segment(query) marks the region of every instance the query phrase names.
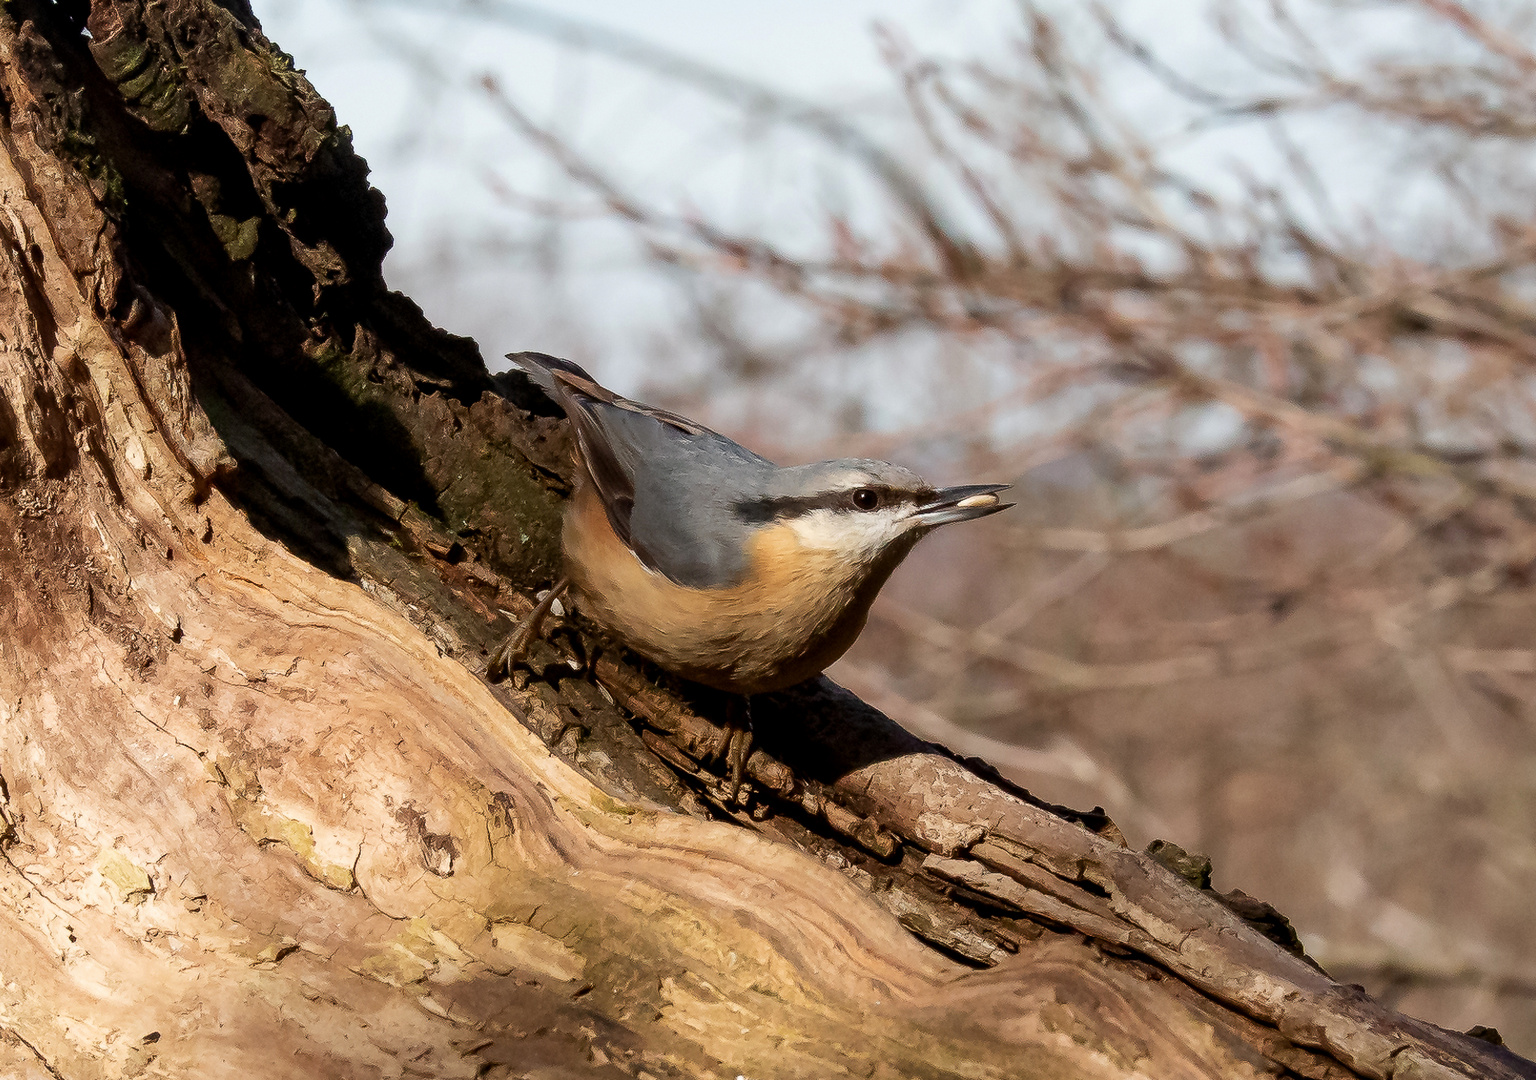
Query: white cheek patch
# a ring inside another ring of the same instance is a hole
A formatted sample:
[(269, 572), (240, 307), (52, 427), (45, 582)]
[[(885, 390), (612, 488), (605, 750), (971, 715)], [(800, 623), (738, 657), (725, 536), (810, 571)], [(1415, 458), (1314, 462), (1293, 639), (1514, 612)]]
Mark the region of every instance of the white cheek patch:
[(903, 509), (894, 507), (872, 512), (851, 512), (820, 509), (789, 519), (787, 523), (803, 547), (834, 552), (848, 558), (871, 558), (906, 531), (906, 514)]

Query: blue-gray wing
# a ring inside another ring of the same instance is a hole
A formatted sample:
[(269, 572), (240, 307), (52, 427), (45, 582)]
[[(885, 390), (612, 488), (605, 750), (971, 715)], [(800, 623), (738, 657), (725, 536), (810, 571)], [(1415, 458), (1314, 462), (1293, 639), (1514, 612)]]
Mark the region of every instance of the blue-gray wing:
[(679, 415), (625, 399), (600, 386), (576, 364), (541, 354), (523, 353), (509, 355), (562, 407), (574, 425), (582, 460), (598, 492), (614, 532), (645, 565), (681, 585), (696, 588), (720, 587), (737, 581), (744, 568), (744, 527), (733, 510), (738, 501), (758, 490), (776, 466), (729, 439)]

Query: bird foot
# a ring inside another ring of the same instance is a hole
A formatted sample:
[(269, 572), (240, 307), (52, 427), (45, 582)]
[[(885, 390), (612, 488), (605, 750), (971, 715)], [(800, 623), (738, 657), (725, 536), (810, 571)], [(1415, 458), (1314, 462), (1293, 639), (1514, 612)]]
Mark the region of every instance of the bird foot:
[(533, 628), (524, 620), (509, 634), (497, 648), (487, 668), (487, 674), (491, 679), (496, 680), (509, 676), (513, 668), (525, 657), (534, 637)]
[(494, 680), (508, 676), (515, 665), (525, 658), (532, 643), (538, 636), (545, 619), (556, 602), (569, 586), (569, 580), (562, 577), (539, 601), (532, 611), (514, 628), (493, 653), (487, 668), (487, 675)]
[(753, 744), (753, 733), (750, 715), (750, 707), (744, 698), (729, 709), (724, 725), (714, 745), (710, 750), (706, 760), (713, 762), (722, 762), (726, 765), (728, 802), (737, 802), (741, 790), (747, 762), (750, 756)]

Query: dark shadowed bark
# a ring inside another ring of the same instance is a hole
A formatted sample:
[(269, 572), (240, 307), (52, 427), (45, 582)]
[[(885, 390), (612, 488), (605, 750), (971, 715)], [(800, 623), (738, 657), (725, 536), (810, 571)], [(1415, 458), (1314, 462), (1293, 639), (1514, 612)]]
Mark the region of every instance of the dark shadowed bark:
[(748, 804), (731, 807), (699, 760), (718, 734), (719, 703), (683, 691), (571, 622), (507, 685), (484, 680), (487, 650), (551, 575), (571, 453), (562, 422), (524, 386), (488, 374), (474, 344), (439, 331), (382, 282), (383, 204), (333, 113), (237, 2), (17, 3), (0, 10), (0, 781), (0, 1060), (7, 1075), (473, 1076), (477, 1075), (1210, 1077), (1531, 1077), (1536, 1068), (1491, 1044), (1392, 1014), (1311, 966), (1279, 914), (1242, 894), (1216, 895), (1197, 857), (1130, 851), (1105, 815), (1052, 808), (915, 738), (826, 682), (763, 702)]

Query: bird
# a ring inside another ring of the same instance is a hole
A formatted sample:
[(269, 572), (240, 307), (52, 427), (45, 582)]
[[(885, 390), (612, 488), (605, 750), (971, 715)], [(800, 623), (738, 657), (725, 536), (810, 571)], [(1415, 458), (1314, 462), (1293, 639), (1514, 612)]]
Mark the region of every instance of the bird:
[(732, 797), (738, 792), (751, 743), (750, 698), (806, 682), (842, 656), (861, 633), (877, 593), (919, 540), (942, 525), (985, 517), (1009, 507), (998, 498), (1006, 483), (935, 488), (909, 469), (885, 461), (848, 458), (783, 468), (689, 418), (624, 398), (600, 385), (578, 364), (538, 352), (508, 353), (508, 358), (566, 413), (574, 429), (578, 469), (562, 525), (563, 575), (493, 654), (487, 670), (494, 679), (520, 661), (557, 598), (573, 589), (580, 613), (622, 644), (677, 676), (727, 693), (739, 704), (712, 756), (727, 758)]

